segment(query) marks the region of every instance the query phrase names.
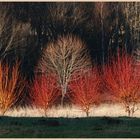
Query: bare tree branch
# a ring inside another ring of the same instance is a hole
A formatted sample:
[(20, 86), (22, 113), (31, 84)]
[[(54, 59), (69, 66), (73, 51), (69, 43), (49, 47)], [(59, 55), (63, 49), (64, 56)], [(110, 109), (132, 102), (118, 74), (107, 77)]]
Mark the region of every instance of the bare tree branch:
[(11, 15), (10, 16), (9, 8), (3, 5), (0, 5), (0, 54), (1, 58), (5, 58), (5, 56), (9, 54), (11, 52), (18, 49), (24, 49), (24, 45), (23, 45), (25, 42), (26, 38), (29, 33), (30, 29), (30, 24), (26, 23), (25, 24), (23, 23), (18, 22), (14, 19), (13, 19)]

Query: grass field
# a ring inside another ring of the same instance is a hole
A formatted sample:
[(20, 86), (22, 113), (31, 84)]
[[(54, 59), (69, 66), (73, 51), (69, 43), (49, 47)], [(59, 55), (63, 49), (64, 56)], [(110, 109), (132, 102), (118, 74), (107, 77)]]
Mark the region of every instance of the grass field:
[(13, 137), (22, 138), (94, 138), (128, 138), (128, 137), (132, 138), (136, 138), (140, 137), (140, 118), (116, 117), (99, 117), (79, 118), (54, 118), (34, 117), (0, 117), (0, 137), (3, 138), (15, 138)]

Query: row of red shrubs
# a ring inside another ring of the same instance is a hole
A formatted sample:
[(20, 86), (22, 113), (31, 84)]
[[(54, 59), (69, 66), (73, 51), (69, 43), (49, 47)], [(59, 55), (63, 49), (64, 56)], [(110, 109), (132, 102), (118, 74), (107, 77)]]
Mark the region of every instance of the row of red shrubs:
[[(124, 107), (126, 112), (129, 116), (134, 114), (134, 112), (138, 110), (138, 104), (140, 101), (140, 81), (139, 62), (135, 61), (134, 56), (129, 55), (125, 52), (121, 53), (118, 53), (117, 56), (112, 57), (108, 63), (101, 68), (95, 66), (91, 68), (83, 69), (71, 75), (71, 79), (68, 85), (68, 89), (67, 94), (70, 101), (74, 104), (79, 106), (86, 114), (88, 116), (90, 112), (90, 108), (94, 105), (98, 105), (106, 98), (107, 98), (114, 102), (122, 103)], [(26, 79), (22, 77), (19, 71), (20, 64), (18, 62), (12, 69), (7, 65), (2, 65), (0, 62), (0, 108), (1, 114), (3, 114), (16, 103), (18, 99), (22, 97), (24, 87), (27, 85)], [(61, 95), (61, 88), (58, 83), (57, 76), (52, 74), (48, 75), (44, 74), (39, 74), (41, 75), (36, 74), (33, 83), (30, 88), (32, 100), (32, 104), (39, 108), (43, 108), (46, 114), (49, 107), (53, 106), (58, 99)]]
[[(77, 105), (85, 112), (88, 117), (89, 115), (90, 109), (93, 105), (97, 105), (101, 103), (104, 99), (105, 98), (107, 97), (112, 100), (110, 101), (122, 103), (124, 107), (126, 112), (129, 116), (134, 114), (134, 112), (139, 109), (138, 108), (137, 106), (140, 100), (140, 88), (139, 63), (135, 61), (133, 57), (124, 52), (125, 53), (119, 53), (115, 56), (110, 59), (109, 63), (105, 65), (102, 69), (104, 70), (101, 73), (101, 69), (96, 67), (88, 68), (85, 70), (80, 70), (79, 72), (75, 73), (71, 76), (71, 79), (68, 86), (68, 90), (67, 94), (69, 94), (70, 102), (71, 100), (73, 104)], [(55, 102), (61, 94), (61, 88), (60, 88), (58, 83), (57, 82), (57, 76), (53, 75), (48, 75), (42, 74), (40, 75), (36, 75), (35, 78), (32, 89), (32, 97), (34, 100), (33, 104), (38, 107), (40, 107), (44, 109), (44, 110), (46, 114), (48, 108), (55, 104)], [(106, 97), (102, 95), (106, 90)]]

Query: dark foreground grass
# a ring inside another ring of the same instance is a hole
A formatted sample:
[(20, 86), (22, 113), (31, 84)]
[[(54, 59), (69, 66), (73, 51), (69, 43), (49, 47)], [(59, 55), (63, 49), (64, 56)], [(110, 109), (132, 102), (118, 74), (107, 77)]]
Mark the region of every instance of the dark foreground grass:
[(134, 138), (140, 138), (140, 118), (117, 117), (116, 118), (106, 117), (101, 117), (81, 118), (39, 118), (32, 117), (34, 118), (28, 117), (0, 117), (0, 137), (8, 138), (10, 137), (15, 138), (94, 138), (129, 138), (127, 137)]

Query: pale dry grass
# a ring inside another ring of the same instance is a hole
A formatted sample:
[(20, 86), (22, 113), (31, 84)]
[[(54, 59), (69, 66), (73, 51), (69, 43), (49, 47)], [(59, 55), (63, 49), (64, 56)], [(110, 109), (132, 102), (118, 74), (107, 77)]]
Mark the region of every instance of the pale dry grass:
[[(93, 107), (90, 111), (90, 116), (108, 116), (113, 117), (124, 116), (128, 115), (125, 112), (124, 108), (121, 105), (117, 104), (103, 104), (97, 107)], [(50, 117), (68, 117), (72, 118), (77, 117), (86, 117), (86, 114), (81, 110), (77, 107), (74, 106), (70, 107), (71, 106), (63, 107), (59, 106), (57, 107), (53, 107), (48, 110), (48, 112), (47, 116)], [(5, 114), (6, 116), (21, 117), (43, 117), (44, 115), (43, 110), (35, 108), (27, 107), (29, 108), (22, 108), (10, 110)], [(140, 110), (138, 110), (134, 115), (134, 117), (140, 117)]]

